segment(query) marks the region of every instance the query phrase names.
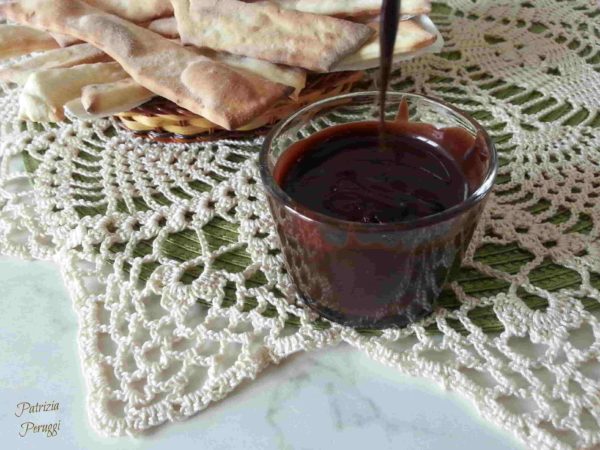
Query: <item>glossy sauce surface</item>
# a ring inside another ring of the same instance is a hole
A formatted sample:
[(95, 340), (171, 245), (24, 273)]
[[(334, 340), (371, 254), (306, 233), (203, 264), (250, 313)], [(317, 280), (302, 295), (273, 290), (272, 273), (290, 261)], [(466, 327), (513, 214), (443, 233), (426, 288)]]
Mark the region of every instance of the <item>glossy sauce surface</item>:
[(340, 125), (328, 128), (294, 144), (280, 160), (276, 172), (276, 179), (285, 192), (293, 199), (314, 211), (347, 221), (367, 223), (390, 223), (407, 221), (436, 214), (463, 201), (468, 194), (468, 185), (460, 168), (447, 152), (425, 136), (416, 134), (396, 133), (401, 127), (388, 125), (385, 133), (380, 134), (379, 123), (374, 121)]

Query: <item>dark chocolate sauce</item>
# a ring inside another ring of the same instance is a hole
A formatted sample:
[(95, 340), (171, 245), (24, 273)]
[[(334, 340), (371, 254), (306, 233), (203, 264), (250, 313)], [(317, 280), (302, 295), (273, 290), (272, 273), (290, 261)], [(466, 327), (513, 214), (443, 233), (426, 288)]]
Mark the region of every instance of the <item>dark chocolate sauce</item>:
[[(347, 221), (370, 223), (387, 223), (407, 221), (436, 214), (461, 202), (466, 198), (468, 189), (466, 179), (458, 165), (446, 151), (433, 142), (420, 135), (401, 133), (402, 126), (387, 124), (383, 138), (385, 142), (381, 142), (380, 130), (378, 122), (361, 122), (330, 127), (293, 145), (280, 161), (276, 174), (277, 181), (290, 197), (314, 211)], [(380, 146), (385, 147), (385, 151), (379, 151)]]

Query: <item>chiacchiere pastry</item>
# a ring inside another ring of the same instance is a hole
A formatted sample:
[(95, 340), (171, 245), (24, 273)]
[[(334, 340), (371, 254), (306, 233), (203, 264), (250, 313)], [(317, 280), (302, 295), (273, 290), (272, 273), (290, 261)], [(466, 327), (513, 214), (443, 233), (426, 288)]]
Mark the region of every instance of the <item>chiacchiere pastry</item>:
[(137, 83), (129, 77), (125, 79), (110, 83), (97, 84), (85, 86), (82, 90), (80, 100), (83, 107), (86, 112), (92, 114), (116, 114), (123, 111), (124, 109), (128, 110), (146, 102), (155, 97), (155, 94)]
[[(286, 9), (290, 9), (309, 13), (333, 16), (350, 17), (360, 17), (370, 15), (378, 15), (382, 4), (382, 0), (270, 0), (273, 2)], [(429, 0), (402, 0), (401, 5), (401, 14), (406, 15), (415, 15), (428, 14), (432, 8)]]
[[(66, 111), (83, 118), (98, 118), (116, 114), (131, 130), (179, 133), (184, 135), (214, 133), (219, 130), (253, 130), (275, 122), (309, 102), (347, 91), (364, 75), (356, 70), (376, 62), (379, 55), (377, 23), (364, 17), (378, 10), (382, 0), (279, 0), (271, 2), (243, 2), (236, 0), (150, 0), (142, 2), (123, 0), (11, 0), (0, 4), (0, 14), (14, 24), (0, 25), (0, 59), (38, 51), (30, 59), (11, 61), (0, 66), (0, 80), (23, 85), (20, 114), (23, 119), (41, 122), (63, 120)], [(395, 54), (405, 54), (431, 45), (437, 38), (416, 20), (403, 20), (399, 28)], [(401, 14), (416, 14), (429, 12), (429, 0), (406, 0)]]
[[(239, 55), (243, 55), (318, 72), (328, 72), (337, 61), (357, 50), (372, 36), (373, 31), (365, 25), (326, 16), (309, 14), (283, 9), (274, 4), (266, 2), (251, 4), (236, 0), (172, 0), (175, 7), (175, 16), (182, 42), (202, 48), (209, 48)], [(216, 34), (213, 27), (220, 31)]]
[(96, 83), (114, 81), (126, 78), (127, 74), (115, 61), (106, 63), (86, 64), (68, 68), (58, 68), (42, 70), (33, 74), (27, 79), (20, 97), (19, 110), (20, 118), (33, 121), (42, 121), (48, 117), (51, 121), (60, 121), (64, 119), (64, 105), (71, 100), (79, 96), (83, 87)]
[(249, 73), (237, 71), (224, 64), (212, 60), (135, 24), (92, 7), (79, 0), (23, 0), (18, 3), (1, 4), (7, 18), (36, 27), (77, 37), (98, 47), (118, 62), (129, 75), (144, 87), (227, 129), (235, 128), (246, 123), (288, 92), (289, 88)]
[(58, 44), (52, 36), (45, 32), (28, 27), (19, 25), (0, 25), (0, 58), (8, 58), (28, 54), (32, 52), (42, 51), (58, 47)]
[(142, 23), (161, 17), (173, 15), (173, 8), (170, 0), (86, 0), (87, 3), (109, 13), (114, 14), (131, 21)]
[(64, 68), (93, 63), (110, 61), (110, 57), (100, 50), (90, 44), (84, 43), (64, 48), (53, 49), (30, 58), (26, 60), (0, 67), (0, 80), (13, 82), (19, 84), (24, 84), (29, 76), (33, 73), (48, 69), (57, 68)]

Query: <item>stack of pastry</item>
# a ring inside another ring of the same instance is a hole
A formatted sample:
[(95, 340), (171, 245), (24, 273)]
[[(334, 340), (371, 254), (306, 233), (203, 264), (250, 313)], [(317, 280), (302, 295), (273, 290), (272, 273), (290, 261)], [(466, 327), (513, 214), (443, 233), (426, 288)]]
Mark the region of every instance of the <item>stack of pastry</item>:
[[(379, 54), (377, 17), (382, 0), (282, 0), (260, 1), (218, 0), (148, 0), (137, 2), (125, 0), (19, 0), (0, 3), (0, 14), (10, 22), (0, 26), (0, 58), (7, 59), (0, 68), (0, 80), (22, 85), (19, 114), (22, 119), (41, 122), (64, 120), (66, 111), (83, 118), (118, 115), (126, 126), (134, 131), (187, 136), (212, 136), (262, 129), (310, 102), (346, 91), (364, 75), (359, 69), (377, 65)], [(400, 25), (394, 54), (400, 57), (433, 45), (437, 35), (423, 23), (430, 8), (429, 0), (403, 0), (401, 13), (407, 16)], [(31, 53), (29, 58), (12, 58)]]

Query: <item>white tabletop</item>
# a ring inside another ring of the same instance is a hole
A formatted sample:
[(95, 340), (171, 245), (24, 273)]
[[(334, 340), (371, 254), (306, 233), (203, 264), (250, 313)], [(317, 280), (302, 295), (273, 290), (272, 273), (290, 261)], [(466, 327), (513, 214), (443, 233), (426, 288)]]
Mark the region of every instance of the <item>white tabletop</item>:
[[(57, 267), (48, 263), (1, 258), (0, 263), (0, 431), (2, 449), (177, 449), (242, 449), (246, 450), (293, 449), (481, 449), (492, 450), (524, 448), (507, 433), (484, 422), (467, 400), (442, 390), (427, 381), (404, 376), (369, 359), (346, 345), (310, 354), (299, 354), (266, 371), (253, 382), (243, 386), (226, 399), (187, 421), (162, 427), (141, 438), (102, 438), (88, 424), (85, 402), (86, 387), (81, 372), (76, 340), (77, 321)], [(18, 403), (27, 401), (31, 403), (58, 402), (58, 410), (15, 416)], [(21, 425), (29, 420), (37, 425), (55, 423), (61, 421), (56, 437), (30, 431), (23, 437), (18, 436), (28, 427)]]

